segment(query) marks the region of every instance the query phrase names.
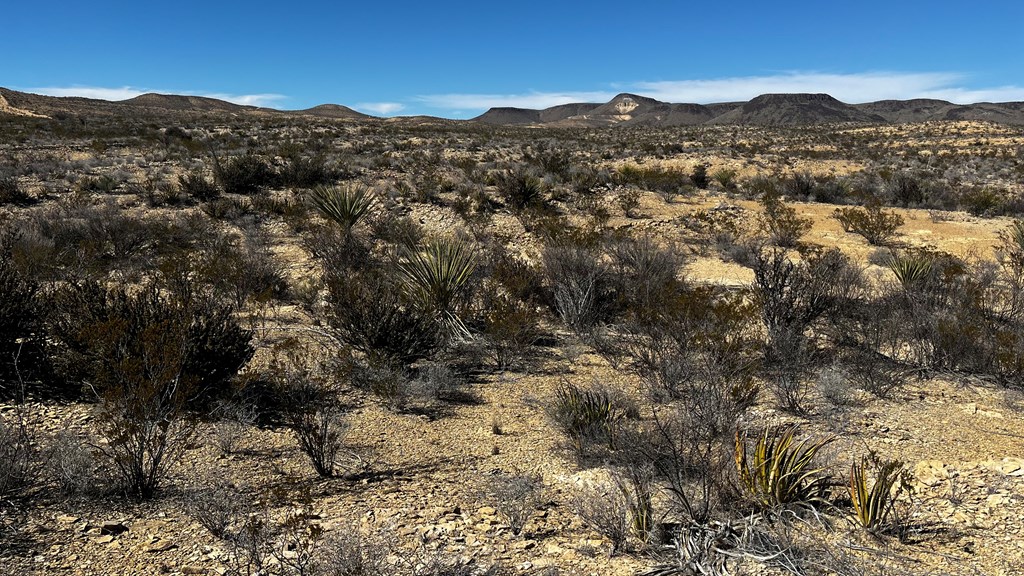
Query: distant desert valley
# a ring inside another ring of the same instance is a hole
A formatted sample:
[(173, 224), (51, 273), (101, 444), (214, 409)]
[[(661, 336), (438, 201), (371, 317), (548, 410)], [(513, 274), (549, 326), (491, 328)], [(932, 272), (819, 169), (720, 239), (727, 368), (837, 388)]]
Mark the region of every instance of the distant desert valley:
[(44, 96), (0, 88), (0, 574), (307, 576), (645, 575), (1016, 575), (1024, 568), (1024, 102), (961, 104), (925, 99), (846, 104), (826, 94), (766, 94), (745, 102), (686, 105), (622, 93), (606, 103), (573, 103), (540, 110), (496, 107), (469, 121), (420, 116), (378, 118), (333, 103), (295, 111), (244, 106), (206, 97), (148, 94), (120, 102)]

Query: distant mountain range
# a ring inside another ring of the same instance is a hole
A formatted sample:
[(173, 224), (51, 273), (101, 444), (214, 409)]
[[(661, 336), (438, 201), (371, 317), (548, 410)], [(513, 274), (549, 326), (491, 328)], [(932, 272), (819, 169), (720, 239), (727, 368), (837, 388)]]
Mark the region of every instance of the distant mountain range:
[[(668, 103), (632, 94), (621, 94), (606, 103), (572, 103), (539, 110), (507, 107), (493, 108), (468, 122), (506, 126), (594, 127), (619, 126), (646, 126), (659, 127), (713, 125), (795, 126), (838, 123), (902, 123), (945, 120), (977, 120), (1024, 126), (1024, 102), (959, 104), (934, 99), (889, 100), (860, 104), (846, 104), (826, 94), (765, 94), (746, 102), (706, 104)], [(0, 88), (0, 113), (51, 116), (62, 112), (83, 115), (212, 114), (283, 116), (307, 116), (327, 118), (364, 120), (376, 118), (341, 105), (326, 104), (303, 110), (288, 111), (235, 104), (213, 98), (182, 95), (148, 94), (117, 102), (76, 97), (51, 97)], [(454, 121), (420, 116), (388, 119), (397, 122)]]
[(1024, 102), (984, 103), (961, 105), (939, 100), (888, 100), (863, 104), (846, 104), (826, 94), (765, 94), (746, 102), (711, 104), (682, 104), (666, 103), (633, 94), (621, 94), (604, 104), (567, 104), (540, 110), (513, 108), (493, 108), (473, 120), (489, 124), (566, 127), (583, 126), (689, 126), (719, 124), (775, 126), (793, 126), (848, 122), (863, 123), (898, 123), (940, 120), (977, 120), (1019, 125), (1024, 125)]

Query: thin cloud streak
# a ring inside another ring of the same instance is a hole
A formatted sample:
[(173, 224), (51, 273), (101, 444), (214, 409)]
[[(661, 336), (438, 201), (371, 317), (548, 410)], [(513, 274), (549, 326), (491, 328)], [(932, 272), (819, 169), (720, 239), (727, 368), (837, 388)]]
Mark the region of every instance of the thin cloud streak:
[(384, 116), (394, 114), (404, 109), (406, 105), (396, 102), (372, 102), (368, 103), (360, 103), (353, 106), (356, 110), (362, 111)]
[(154, 90), (138, 88), (129, 86), (113, 87), (71, 86), (73, 87), (47, 87), (27, 88), (28, 92), (50, 96), (67, 97), (80, 97), (113, 101), (120, 101), (130, 99), (148, 93), (172, 94), (198, 96), (218, 99), (241, 105), (268, 107), (278, 107), (279, 103), (287, 99), (287, 96), (273, 93), (240, 95), (225, 93), (212, 93), (187, 91), (179, 92), (163, 90)]
[(579, 92), (569, 91), (556, 93), (534, 92), (519, 94), (504, 95), (498, 94), (446, 94), (417, 96), (416, 100), (430, 107), (451, 110), (482, 110), (494, 107), (543, 108), (564, 104), (586, 102), (605, 102), (614, 97), (615, 93), (606, 91), (595, 91)]
[(436, 109), (481, 111), (494, 107), (513, 107), (539, 109), (562, 104), (584, 102), (606, 102), (620, 92), (629, 92), (666, 102), (683, 103), (705, 103), (746, 101), (765, 93), (827, 93), (844, 102), (859, 103), (891, 99), (936, 98), (963, 104), (987, 101), (996, 102), (1024, 100), (1024, 87), (1008, 86), (977, 88), (964, 86), (969, 78), (963, 74), (948, 72), (924, 73), (874, 72), (846, 74), (831, 74), (807, 72), (789, 72), (775, 75), (736, 77), (719, 79), (641, 82), (613, 85), (616, 91), (585, 91), (531, 92), (520, 94), (443, 94), (417, 96), (416, 101)]

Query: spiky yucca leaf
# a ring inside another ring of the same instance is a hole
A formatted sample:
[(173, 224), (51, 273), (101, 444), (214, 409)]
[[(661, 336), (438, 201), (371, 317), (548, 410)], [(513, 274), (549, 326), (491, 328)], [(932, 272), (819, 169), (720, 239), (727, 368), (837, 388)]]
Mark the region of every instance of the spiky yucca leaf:
[(347, 235), (362, 216), (373, 206), (375, 199), (369, 188), (360, 184), (341, 186), (317, 186), (309, 192), (310, 203), (325, 217), (339, 224)]
[(570, 382), (563, 382), (556, 391), (556, 400), (554, 408), (554, 419), (568, 436), (580, 447), (585, 438), (601, 438), (607, 441), (610, 448), (614, 448), (615, 430), (625, 415), (608, 393), (602, 390), (582, 389)]
[(849, 481), (849, 488), (854, 510), (854, 516), (861, 526), (872, 532), (874, 532), (883, 527), (891, 512), (900, 490), (892, 491), (904, 473), (903, 463), (898, 461), (876, 462), (876, 471), (874, 483), (869, 485), (868, 470), (869, 458), (862, 458), (860, 463), (852, 462)]
[(814, 441), (807, 439), (795, 442), (796, 425), (774, 431), (767, 429), (757, 443), (751, 456), (748, 459), (746, 439), (737, 429), (735, 440), (735, 458), (741, 481), (749, 493), (762, 508), (770, 508), (801, 503), (810, 504), (823, 500), (828, 480), (821, 475), (822, 469), (811, 467), (817, 453), (834, 439), (829, 437)]
[(902, 286), (906, 289), (920, 288), (926, 283), (932, 272), (933, 262), (931, 257), (923, 253), (900, 254), (894, 253), (885, 264), (893, 273)]
[(466, 286), (476, 267), (476, 254), (469, 242), (456, 238), (442, 238), (429, 241), (416, 250), (403, 249), (398, 265), (407, 292), (420, 306), (434, 314), (443, 325), (455, 333), (467, 333), (466, 328), (453, 310), (456, 299)]

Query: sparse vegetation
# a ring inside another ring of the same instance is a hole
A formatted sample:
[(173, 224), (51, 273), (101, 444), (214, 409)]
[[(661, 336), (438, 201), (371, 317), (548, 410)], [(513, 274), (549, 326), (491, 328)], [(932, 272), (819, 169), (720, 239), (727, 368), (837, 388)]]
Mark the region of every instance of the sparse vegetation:
[(508, 127), (420, 119), (357, 120), (246, 111), (197, 113), (142, 106), (138, 112), (53, 111), (44, 118), (0, 115), (0, 419), (0, 555), (13, 572), (62, 572), (78, 562), (106, 572), (221, 571), (227, 574), (498, 574), (498, 556), (521, 572), (635, 573), (648, 564), (689, 573), (765, 571), (854, 574), (863, 569), (926, 572), (947, 557), (977, 573), (1017, 573), (1006, 537), (1020, 508), (1016, 436), (1024, 361), (1024, 223), (993, 218), (1024, 214), (1019, 127), (961, 122), (783, 127), (619, 125), (616, 129)]

